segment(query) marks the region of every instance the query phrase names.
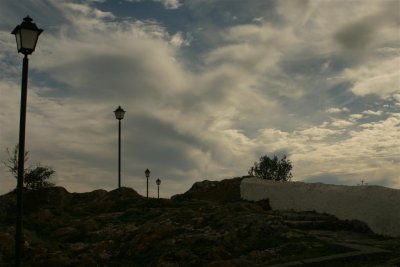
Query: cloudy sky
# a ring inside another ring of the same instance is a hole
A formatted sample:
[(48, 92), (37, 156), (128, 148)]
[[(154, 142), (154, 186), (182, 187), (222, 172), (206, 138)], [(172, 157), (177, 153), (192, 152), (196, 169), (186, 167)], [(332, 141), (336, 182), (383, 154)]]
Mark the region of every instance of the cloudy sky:
[[(17, 54), (15, 40), (10, 33), (28, 14), (44, 31), (30, 60), (28, 95), (26, 149), (30, 151), (30, 164), (39, 163), (53, 167), (56, 171), (54, 182), (72, 192), (89, 191), (100, 188), (111, 190), (117, 187), (118, 123), (112, 112), (120, 105), (127, 111), (122, 123), (122, 185), (131, 187), (145, 195), (145, 168), (151, 169), (150, 196), (156, 195), (155, 178), (161, 178), (161, 196), (166, 197), (186, 191), (196, 181), (207, 179), (215, 180), (246, 175), (250, 166), (262, 155), (286, 154), (293, 163), (293, 180), (355, 185), (363, 180), (370, 184), (400, 188), (400, 2), (388, 0), (296, 0), (290, 1), (238, 0), (0, 0), (0, 158), (6, 160), (6, 148), (13, 148), (18, 141), (22, 54)], [(0, 193), (5, 193), (15, 188), (16, 180), (2, 167), (0, 171)]]

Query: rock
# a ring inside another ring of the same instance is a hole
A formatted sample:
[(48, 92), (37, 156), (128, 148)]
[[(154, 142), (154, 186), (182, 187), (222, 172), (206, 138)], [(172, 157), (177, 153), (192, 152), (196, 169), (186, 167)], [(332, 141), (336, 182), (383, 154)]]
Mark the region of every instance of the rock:
[(0, 251), (2, 254), (10, 256), (13, 252), (14, 248), (14, 238), (11, 234), (6, 232), (7, 233), (4, 233), (0, 234)]
[(96, 255), (98, 259), (105, 261), (110, 259), (111, 257), (112, 256), (108, 253), (103, 251)]
[(82, 227), (84, 231), (88, 232), (92, 232), (98, 230), (98, 226), (96, 221), (93, 219), (89, 219), (87, 220), (82, 223)]
[(216, 259), (221, 260), (229, 257), (230, 255), (230, 253), (226, 251), (225, 247), (221, 246), (215, 246), (211, 251), (211, 255), (213, 259)]
[(271, 210), (271, 208), (270, 204), (269, 199), (264, 199), (260, 200), (256, 201), (256, 202), (263, 210), (267, 211)]
[(114, 242), (111, 240), (107, 240), (109, 241), (102, 241), (93, 245), (91, 250), (93, 255), (95, 255), (96, 258), (100, 260), (105, 261), (109, 260), (111, 257), (110, 253), (108, 251), (113, 244)]
[(208, 267), (236, 267), (239, 265), (236, 265), (233, 261), (229, 260), (216, 260), (218, 261), (213, 261), (206, 265)]
[(80, 253), (88, 249), (89, 247), (89, 245), (85, 243), (79, 242), (75, 243), (74, 243), (70, 245), (70, 250), (75, 253)]
[(70, 195), (66, 189), (62, 187), (49, 187), (47, 188), (43, 188), (34, 191), (30, 190), (26, 191), (23, 196), (24, 198), (24, 212), (28, 211), (29, 212), (35, 212), (44, 206), (52, 205), (56, 205), (59, 211), (63, 211), (64, 207), (69, 204)]
[(178, 267), (181, 266), (177, 263), (169, 261), (163, 260), (161, 260), (157, 262), (155, 266), (158, 267)]
[(78, 233), (78, 230), (76, 228), (72, 227), (68, 227), (70, 226), (66, 227), (65, 227), (57, 229), (54, 233), (55, 236), (58, 237), (63, 237), (76, 234)]
[[(338, 252), (332, 244), (339, 242), (353, 242), (393, 250), (393, 254), (385, 258), (373, 257), (379, 267), (388, 260), (396, 260), (400, 252), (400, 240), (365, 234), (359, 225), (349, 226), (351, 222), (342, 221), (332, 216), (310, 212), (276, 211), (269, 210), (268, 201), (260, 202), (240, 201), (236, 199), (238, 192), (238, 178), (232, 181), (207, 182), (194, 186), (189, 199), (172, 200), (164, 199), (160, 201), (142, 198), (135, 191), (126, 188), (118, 189), (108, 193), (102, 190), (85, 193), (65, 193), (65, 201), (43, 202), (43, 206), (38, 206), (24, 218), (24, 236), (29, 245), (25, 247), (24, 252), (29, 261), (30, 266), (51, 267), (76, 266), (179, 266), (267, 266), (271, 263), (305, 259), (309, 255), (331, 255)], [(10, 220), (0, 216), (0, 266), (12, 266), (14, 246), (15, 218)], [(11, 198), (0, 196), (0, 206), (7, 207), (15, 197), (15, 193)], [(361, 266), (369, 266), (370, 261), (360, 260), (355, 262)], [(64, 212), (59, 212), (59, 205), (64, 205)]]
[(194, 183), (192, 187), (188, 191), (183, 194), (176, 195), (171, 197), (171, 199), (176, 200), (199, 199), (203, 200), (218, 201), (224, 201), (222, 202), (231, 201), (238, 201), (241, 199), (240, 194), (240, 182), (245, 177), (237, 177), (239, 178), (227, 179), (220, 181), (212, 181), (206, 180), (199, 182)]
[(52, 213), (49, 209), (40, 209), (37, 213), (37, 220), (40, 222), (46, 222), (51, 219), (54, 215)]
[(45, 260), (47, 263), (46, 267), (47, 266), (54, 266), (59, 265), (64, 266), (69, 264), (70, 260), (69, 258), (64, 252), (60, 251), (54, 251), (56, 252), (48, 253), (47, 255), (47, 259)]

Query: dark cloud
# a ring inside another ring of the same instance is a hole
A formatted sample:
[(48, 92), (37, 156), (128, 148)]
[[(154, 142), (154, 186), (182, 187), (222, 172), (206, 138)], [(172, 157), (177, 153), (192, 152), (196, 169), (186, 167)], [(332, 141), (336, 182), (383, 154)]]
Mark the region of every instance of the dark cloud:
[(334, 174), (325, 174), (321, 175), (314, 176), (308, 177), (306, 177), (303, 181), (311, 183), (321, 183), (321, 182), (329, 184), (334, 184), (339, 185), (344, 183), (343, 178), (340, 176), (342, 175)]
[[(208, 24), (218, 25), (218, 27), (225, 26), (231, 26), (237, 24), (243, 24), (252, 22), (255, 17), (265, 16), (265, 20), (272, 20), (272, 16), (274, 11), (274, 1), (266, 1), (250, 0), (246, 1), (234, 0), (230, 1), (194, 0), (184, 1), (185, 6), (190, 9), (194, 16), (203, 23), (208, 21)], [(246, 12), (242, 11), (246, 10)]]
[(305, 178), (303, 182), (314, 183), (322, 183), (338, 185), (345, 185), (352, 186), (361, 185), (363, 180), (364, 184), (381, 186), (390, 187), (392, 182), (391, 179), (381, 179), (373, 180), (361, 175), (358, 177), (360, 177), (358, 181), (353, 179), (348, 179), (351, 177), (349, 177), (345, 174), (332, 174), (326, 173), (328, 174), (319, 175)]
[(397, 11), (400, 9), (400, 3), (397, 1), (386, 1), (382, 3), (381, 9), (378, 9), (377, 12), (363, 17), (344, 26), (335, 33), (334, 38), (344, 49), (350, 51), (350, 52), (359, 56), (364, 56), (363, 53), (369, 51), (370, 48), (375, 46), (380, 43), (385, 43), (386, 41), (382, 39), (381, 33), (388, 27), (400, 27), (400, 18)]
[(63, 4), (58, 1), (54, 0), (43, 0), (39, 1), (29, 0), (24, 0), (22, 1), (2, 1), (1, 5), (2, 7), (0, 10), (0, 16), (2, 19), (0, 22), (0, 28), (5, 29), (9, 29), (10, 33), (14, 27), (22, 22), (22, 19), (28, 15), (32, 18), (39, 28), (45, 28), (45, 34), (52, 32), (58, 27), (65, 23), (69, 21), (64, 15), (63, 8)]
[(100, 98), (115, 99), (134, 95), (139, 96), (143, 95), (144, 91), (149, 95), (154, 88), (151, 85), (152, 78), (150, 72), (140, 63), (143, 61), (121, 55), (96, 55), (90, 56), (84, 55), (82, 59), (75, 61), (70, 64), (67, 63), (53, 68), (49, 71), (61, 81), (76, 88), (72, 95), (87, 98)]
[(353, 51), (358, 51), (366, 49), (374, 39), (377, 28), (375, 24), (371, 23), (365, 23), (368, 21), (361, 21), (348, 26), (337, 33), (335, 37), (338, 42), (346, 49)]
[(152, 164), (160, 169), (165, 169), (170, 168), (174, 169), (189, 170), (197, 167), (197, 163), (190, 158), (186, 152), (191, 147), (202, 148), (204, 145), (193, 137), (188, 135), (181, 134), (174, 129), (174, 125), (171, 125), (150, 117), (144, 116), (132, 116), (127, 113), (126, 120), (122, 122), (127, 126), (124, 129), (124, 149), (130, 156), (130, 161), (139, 163), (148, 162), (152, 162)]

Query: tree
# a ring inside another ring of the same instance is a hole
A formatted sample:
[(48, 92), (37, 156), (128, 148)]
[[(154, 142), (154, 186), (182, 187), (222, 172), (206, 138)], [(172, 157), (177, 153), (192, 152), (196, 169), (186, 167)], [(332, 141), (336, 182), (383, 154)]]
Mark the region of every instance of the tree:
[(54, 170), (49, 167), (44, 167), (36, 164), (36, 168), (30, 169), (25, 175), (24, 180), (25, 184), (28, 189), (37, 190), (41, 188), (44, 188), (54, 186), (54, 184), (48, 181), (55, 172)]
[(291, 169), (292, 171), (292, 165), (291, 161), (287, 159), (285, 154), (280, 160), (276, 155), (271, 159), (266, 155), (259, 158), (259, 162), (255, 162), (253, 166), (248, 170), (249, 175), (255, 176), (259, 178), (270, 180), (279, 181), (290, 181), (292, 177)]
[[(9, 149), (7, 147), (6, 152), (8, 157), (6, 161), (3, 161), (3, 164), (13, 176), (17, 179), (18, 177), (18, 148), (19, 148), (18, 144), (16, 144), (12, 153), (11, 153)], [(25, 164), (27, 162), (29, 158), (28, 156), (29, 152), (27, 151), (26, 150), (24, 157), (25, 158), (24, 160)], [(28, 169), (24, 169), (24, 174), (27, 170)]]
[[(52, 168), (48, 167), (44, 167), (39, 164), (34, 165), (24, 169), (23, 176), (23, 182), (24, 186), (28, 189), (36, 190), (42, 188), (54, 186), (54, 184), (48, 181), (51, 179), (55, 172)], [(18, 180), (18, 149), (19, 147), (17, 143), (12, 153), (10, 151), (7, 147), (6, 151), (8, 156), (7, 161), (3, 161), (3, 164), (14, 177)], [(27, 162), (29, 158), (28, 155), (30, 151), (25, 151), (25, 157), (24, 161)]]

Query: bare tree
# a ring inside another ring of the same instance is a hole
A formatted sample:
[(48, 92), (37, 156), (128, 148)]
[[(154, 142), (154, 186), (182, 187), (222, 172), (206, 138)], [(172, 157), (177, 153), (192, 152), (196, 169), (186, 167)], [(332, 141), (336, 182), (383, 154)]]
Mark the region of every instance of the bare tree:
[[(8, 147), (6, 150), (7, 156), (7, 160), (3, 161), (3, 164), (13, 176), (17, 179), (18, 177), (18, 152), (19, 146), (20, 145), (16, 144), (13, 151), (11, 153)], [(24, 162), (26, 163), (29, 159), (28, 155), (30, 151), (26, 151), (24, 157)], [(28, 169), (26, 167), (24, 170), (24, 176)]]

